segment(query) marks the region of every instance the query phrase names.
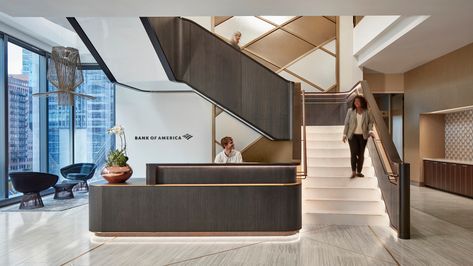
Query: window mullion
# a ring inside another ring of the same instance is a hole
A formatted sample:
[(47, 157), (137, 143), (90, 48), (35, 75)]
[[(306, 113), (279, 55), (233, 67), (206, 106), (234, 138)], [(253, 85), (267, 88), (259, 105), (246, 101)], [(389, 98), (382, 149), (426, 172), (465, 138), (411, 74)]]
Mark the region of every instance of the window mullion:
[[(40, 158), (40, 171), (44, 172), (48, 172), (48, 130), (47, 126), (48, 124), (48, 120), (47, 97), (40, 97), (39, 102), (39, 110), (40, 118), (39, 122), (40, 128), (39, 127), (40, 133), (39, 131), (40, 150), (39, 154)], [(39, 69), (39, 92), (47, 92), (47, 60), (45, 56), (40, 56)]]
[(8, 185), (7, 187), (8, 179), (8, 145), (7, 147), (8, 113), (7, 111), (8, 107), (8, 103), (7, 99), (8, 87), (7, 80), (8, 72), (7, 65), (8, 67), (7, 56), (7, 38), (4, 34), (3, 39), (0, 39), (0, 69), (3, 69), (5, 71), (0, 72), (0, 85), (3, 89), (0, 89), (0, 106), (2, 106), (0, 109), (0, 169), (2, 169), (0, 173), (0, 198), (2, 199), (7, 198), (8, 194)]

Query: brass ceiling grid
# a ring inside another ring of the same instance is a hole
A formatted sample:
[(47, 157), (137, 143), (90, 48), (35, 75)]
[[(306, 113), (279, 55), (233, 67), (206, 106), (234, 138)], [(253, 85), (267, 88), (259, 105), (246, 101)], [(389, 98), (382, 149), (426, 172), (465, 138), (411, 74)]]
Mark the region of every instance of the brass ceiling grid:
[[(290, 19), (279, 25), (278, 24), (260, 16), (254, 16), (258, 19), (274, 27), (241, 47), (242, 51), (260, 63), (277, 73), (284, 71), (320, 91), (325, 91), (324, 89), (310, 81), (289, 70), (288, 68), (310, 54), (319, 49), (334, 57), (338, 57), (335, 53), (323, 47), (327, 44), (336, 39), (336, 17), (324, 16), (298, 16)], [(215, 17), (216, 25), (220, 25), (233, 17)], [(327, 91), (333, 88), (336, 84), (327, 89)]]

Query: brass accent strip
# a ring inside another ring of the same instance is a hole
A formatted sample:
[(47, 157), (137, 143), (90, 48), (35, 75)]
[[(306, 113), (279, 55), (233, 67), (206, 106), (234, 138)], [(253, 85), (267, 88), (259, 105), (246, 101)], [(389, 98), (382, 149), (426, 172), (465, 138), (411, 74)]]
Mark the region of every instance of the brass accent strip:
[(259, 137), (248, 145), (243, 149), (239, 152), (242, 154), (251, 147), (265, 137), (263, 136), (261, 136)]
[(286, 25), (300, 18), (301, 18), (301, 16), (297, 16), (293, 18), (278, 26), (268, 31), (261, 35), (257, 38), (249, 42), (243, 46), (241, 46), (242, 49), (245, 48), (258, 41), (272, 33), (279, 29), (280, 29)]
[(265, 22), (270, 24), (276, 27), (279, 27), (279, 25), (275, 23), (260, 16), (254, 16), (257, 18), (264, 21)]
[(327, 88), (326, 92), (331, 92), (331, 91), (336, 89), (337, 85), (338, 84), (336, 84), (332, 85), (328, 90)]
[(216, 27), (215, 23), (216, 19), (215, 21), (215, 16), (211, 16), (211, 32), (214, 33), (215, 33), (215, 27)]
[(305, 38), (298, 34), (291, 31), (291, 30), (284, 28), (282, 28), (280, 29), (286, 32), (303, 41), (312, 46), (317, 47), (318, 47), (318, 46), (305, 39)]
[(302, 111), (302, 137), (301, 141), (303, 144), (303, 146), (301, 142), (301, 144), (303, 148), (302, 154), (303, 156), (302, 162), (303, 164), (303, 172), (298, 173), (298, 176), (302, 176), (304, 177), (300, 179), (306, 179), (307, 177), (307, 150), (306, 131), (306, 123), (305, 96), (305, 91), (301, 89)]
[(335, 57), (336, 57), (336, 54), (323, 47), (318, 48), (321, 50), (322, 50), (327, 53)]
[[(252, 54), (269, 63), (272, 65), (278, 67), (276, 68), (281, 68), (280, 66), (275, 64), (265, 57), (257, 53), (246, 48), (244, 48), (244, 51), (248, 52)], [(278, 73), (277, 71), (274, 73)]]
[(336, 24), (338, 24), (337, 18), (339, 17), (337, 16), (335, 21), (334, 21), (327, 16), (323, 16), (324, 18)]
[(336, 55), (337, 53), (336, 62), (336, 83), (337, 87), (336, 91), (340, 92), (340, 40), (340, 29), (339, 16), (337, 16), (336, 19)]
[[(335, 37), (330, 38), (332, 39), (327, 40), (319, 45), (320, 46), (316, 46), (300, 56), (287, 64), (281, 68), (278, 72), (286, 69), (292, 65), (299, 61), (311, 53), (317, 50), (318, 49), (322, 49), (322, 45), (323, 46), (328, 43), (335, 39)], [(331, 54), (335, 56), (334, 54), (329, 51), (328, 53)], [(325, 49), (322, 50), (326, 51)]]
[(253, 231), (243, 232), (183, 232), (94, 232), (95, 236), (102, 237), (191, 237), (214, 236), (289, 236), (299, 233), (299, 229), (294, 231), (269, 231), (267, 232), (263, 231), (259, 231), (251, 232)]
[(151, 185), (143, 184), (137, 185), (124, 183), (122, 184), (95, 184), (90, 186), (107, 187), (240, 187), (238, 186), (247, 187), (274, 187), (297, 186), (302, 184), (298, 181), (294, 183), (260, 183), (250, 184), (246, 183), (238, 184), (230, 183), (232, 184), (213, 184), (215, 183), (209, 184), (155, 184)]
[[(272, 62), (268, 59), (250, 50), (246, 48), (242, 49), (246, 52), (250, 53), (259, 58), (274, 66), (278, 68), (279, 68), (281, 67)], [(275, 73), (277, 73), (276, 71)]]
[[(216, 27), (221, 24), (227, 21), (233, 17), (234, 16), (229, 16), (228, 18), (223, 20), (218, 23), (215, 24), (215, 28)], [(212, 17), (215, 18), (215, 16)]]
[(284, 71), (294, 76), (310, 85), (319, 90), (322, 92), (325, 92), (325, 90), (319, 86), (304, 78), (291, 71), (287, 69), (284, 70)]
[(212, 149), (211, 153), (212, 155), (211, 162), (213, 162), (215, 157), (216, 157), (216, 147), (215, 143), (216, 135), (216, 105), (212, 104), (212, 128), (211, 145)]

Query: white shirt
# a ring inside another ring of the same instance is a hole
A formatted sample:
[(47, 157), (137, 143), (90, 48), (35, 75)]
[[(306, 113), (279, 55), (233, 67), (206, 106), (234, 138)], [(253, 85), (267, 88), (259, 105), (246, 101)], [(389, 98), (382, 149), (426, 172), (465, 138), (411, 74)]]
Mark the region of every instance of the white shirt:
[(224, 149), (223, 151), (216, 155), (214, 162), (215, 163), (224, 163), (222, 164), (229, 163), (241, 163), (243, 162), (242, 157), (240, 152), (236, 150), (232, 150), (229, 156), (226, 155)]
[(363, 115), (358, 113), (357, 111), (356, 116), (357, 120), (357, 124), (356, 128), (354, 132), (354, 134), (363, 134), (362, 125), (362, 121)]

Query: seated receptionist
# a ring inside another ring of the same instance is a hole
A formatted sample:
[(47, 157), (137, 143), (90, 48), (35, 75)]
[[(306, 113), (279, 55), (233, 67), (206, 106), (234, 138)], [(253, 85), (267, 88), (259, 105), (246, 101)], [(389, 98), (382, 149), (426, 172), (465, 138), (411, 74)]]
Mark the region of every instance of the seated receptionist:
[(233, 140), (232, 138), (227, 136), (221, 139), (221, 144), (224, 149), (215, 157), (214, 163), (241, 163), (243, 162), (242, 157), (240, 152), (234, 149), (234, 145)]

